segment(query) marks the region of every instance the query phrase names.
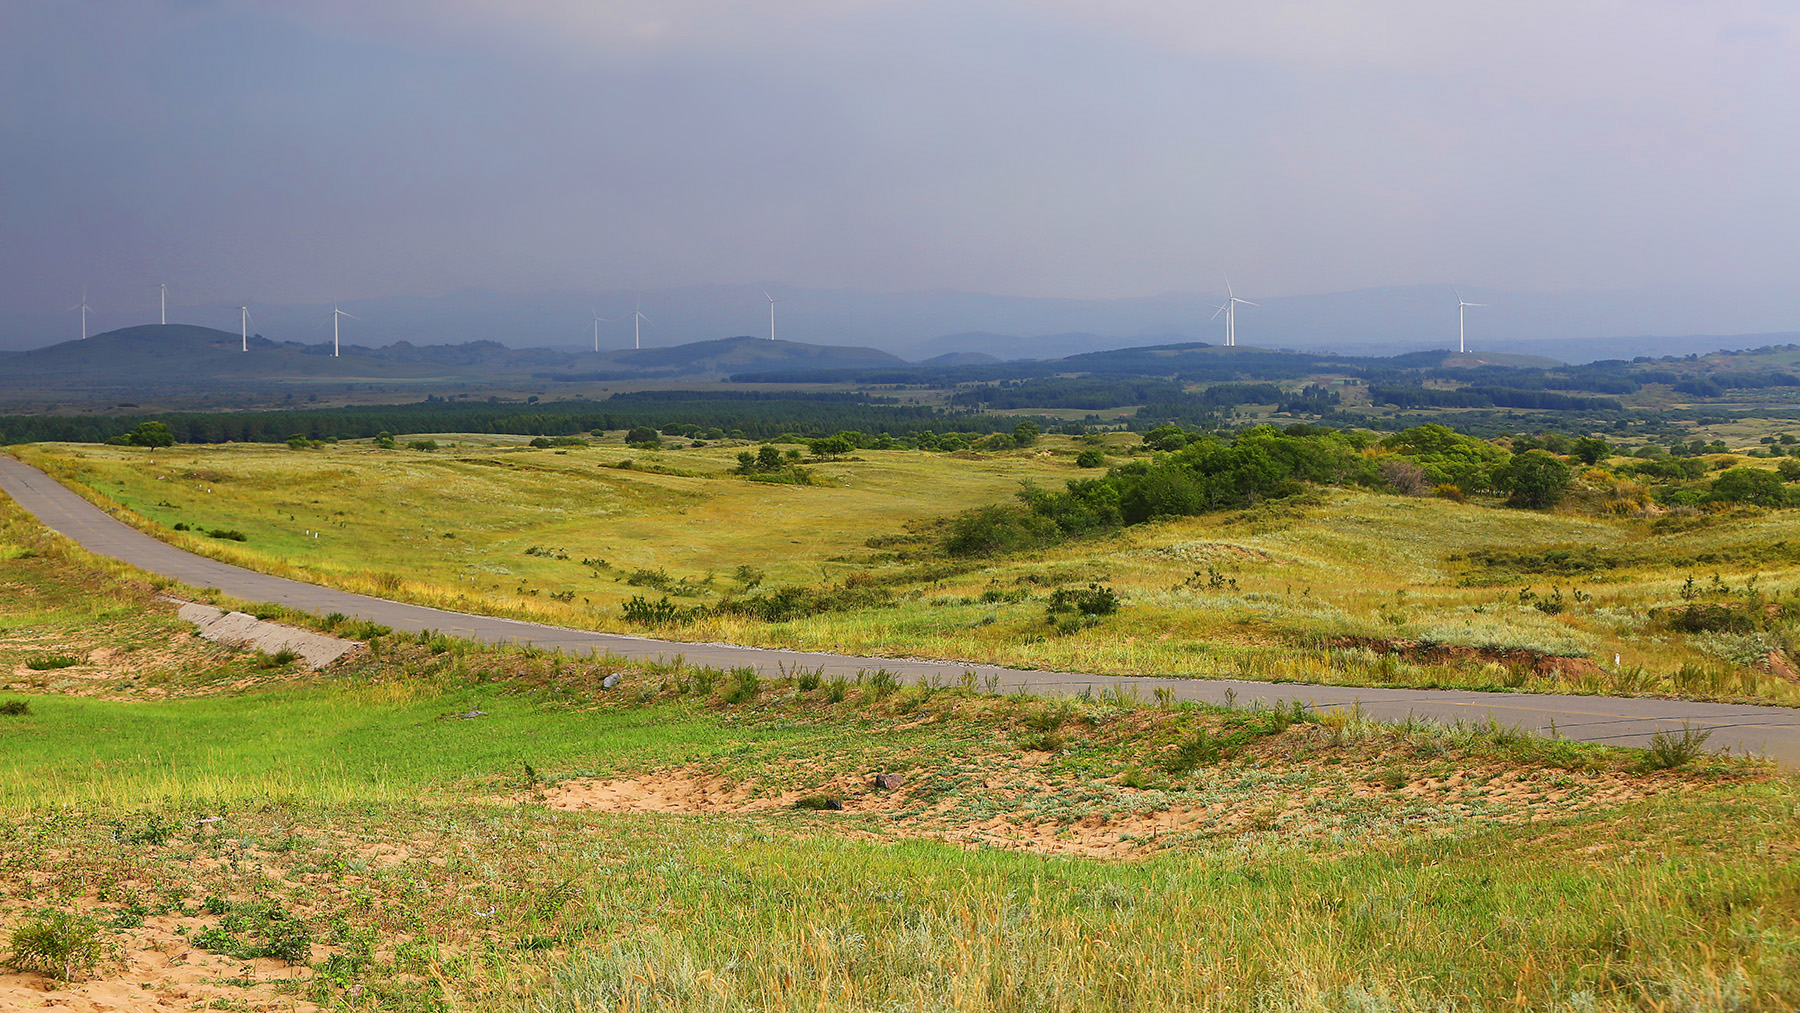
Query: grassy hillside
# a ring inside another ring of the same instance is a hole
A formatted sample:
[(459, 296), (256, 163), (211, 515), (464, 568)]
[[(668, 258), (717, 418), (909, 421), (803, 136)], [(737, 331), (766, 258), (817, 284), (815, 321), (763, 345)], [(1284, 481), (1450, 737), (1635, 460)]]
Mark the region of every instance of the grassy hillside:
[[(1095, 473), (1073, 463), (1088, 442), (1048, 436), (1032, 449), (990, 453), (869, 450), (805, 466), (813, 485), (760, 482), (736, 475), (735, 442), (653, 452), (607, 443), (538, 450), (504, 438), (436, 434), (439, 451), (381, 451), (352, 443), (299, 451), (253, 446), (179, 447), (161, 451), (64, 446), (24, 447), (20, 453), (175, 544), (272, 572), (426, 604), (616, 631), (652, 630), (665, 637), (1115, 673), (1628, 694), (1800, 703), (1787, 619), (1800, 595), (1800, 512), (1749, 508), (1658, 519), (1614, 514), (1578, 501), (1561, 513), (1338, 489), (986, 558), (943, 556), (936, 521), (961, 510), (1010, 500), (1024, 480), (1049, 488)], [(1121, 606), (1111, 614), (1070, 605), (1091, 586), (1111, 591)], [(669, 602), (654, 628), (631, 623), (624, 605)], [(1120, 433), (1102, 439), (1114, 463), (1128, 458), (1137, 440)], [(243, 542), (206, 536), (229, 529)]]
[[(1126, 699), (1039, 701), (961, 689), (781, 680), (682, 668), (626, 669), (623, 685), (601, 689), (612, 663), (364, 631), (370, 648), (319, 674), (207, 644), (155, 651), (174, 634), (157, 582), (73, 548), (1, 501), (0, 683), (0, 932), (16, 970), (0, 974), (0, 1003), (11, 1007), (437, 1010), (1104, 1010), (1785, 1009), (1800, 1001), (1800, 857), (1792, 827), (1800, 790), (1789, 775), (1705, 756), (1659, 765), (1642, 754), (1518, 737), (1503, 730), (1373, 726), (1352, 716), (1158, 706)], [(29, 661), (54, 651), (75, 663), (41, 670)], [(56, 925), (58, 946), (20, 947)], [(200, 660), (237, 678), (196, 678)], [(76, 980), (48, 980), (36, 954)]]

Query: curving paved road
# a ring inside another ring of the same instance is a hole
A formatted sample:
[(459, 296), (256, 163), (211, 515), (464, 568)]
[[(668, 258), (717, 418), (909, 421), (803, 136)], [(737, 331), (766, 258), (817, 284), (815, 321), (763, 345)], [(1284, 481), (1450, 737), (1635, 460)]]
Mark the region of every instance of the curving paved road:
[(985, 687), (992, 678), (1000, 689), (1063, 695), (1120, 686), (1147, 697), (1166, 687), (1176, 698), (1216, 703), (1298, 701), (1317, 709), (1360, 704), (1371, 717), (1397, 720), (1412, 715), (1441, 721), (1496, 722), (1538, 731), (1555, 730), (1570, 740), (1640, 746), (1657, 730), (1678, 728), (1685, 723), (1714, 731), (1709, 745), (1761, 753), (1790, 766), (1800, 766), (1800, 709), (1646, 699), (1346, 687), (1219, 680), (1144, 678), (1019, 670), (943, 661), (867, 657), (661, 640), (593, 632), (429, 608), (340, 591), (247, 570), (177, 549), (123, 524), (42, 473), (8, 455), (0, 454), (0, 489), (46, 525), (91, 550), (197, 587), (213, 587), (241, 599), (276, 603), (322, 615), (338, 612), (410, 632), (430, 629), (493, 644), (519, 644), (648, 659), (682, 656), (691, 663), (728, 668), (748, 664), (771, 674), (800, 666), (849, 675), (882, 668), (912, 680), (938, 679), (953, 686), (970, 670)]

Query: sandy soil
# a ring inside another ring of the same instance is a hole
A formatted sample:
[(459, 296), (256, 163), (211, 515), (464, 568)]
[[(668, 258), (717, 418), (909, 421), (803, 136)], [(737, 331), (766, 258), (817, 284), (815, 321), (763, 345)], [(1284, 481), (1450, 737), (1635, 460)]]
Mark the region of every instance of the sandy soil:
[(278, 991), (279, 982), (303, 978), (311, 972), (305, 966), (291, 967), (272, 959), (241, 961), (195, 949), (174, 929), (188, 920), (152, 917), (140, 928), (122, 933), (116, 954), (87, 981), (55, 982), (36, 974), (0, 973), (0, 1010), (61, 1010), (89, 1013), (100, 1011), (191, 1010), (222, 1002), (221, 1008), (310, 1013), (320, 1007)]
[[(1379, 835), (1416, 831), (1421, 820), (1443, 827), (1466, 823), (1510, 824), (1558, 820), (1589, 811), (1611, 808), (1677, 787), (1677, 781), (1605, 773), (1573, 773), (1556, 782), (1510, 770), (1469, 768), (1440, 779), (1417, 779), (1393, 789), (1353, 779), (1340, 784), (1319, 785), (1301, 793), (1274, 782), (1225, 803), (1175, 804), (1132, 812), (1091, 812), (1072, 822), (1031, 818), (1026, 804), (1055, 794), (1068, 786), (1033, 772), (1049, 754), (1024, 754), (1018, 767), (981, 785), (987, 804), (1017, 803), (1017, 810), (970, 821), (956, 811), (968, 803), (952, 796), (920, 811), (921, 800), (905, 784), (893, 791), (876, 790), (870, 777), (827, 777), (803, 789), (760, 794), (755, 783), (735, 782), (699, 770), (677, 769), (629, 778), (571, 780), (511, 800), (582, 813), (757, 814), (792, 810), (796, 801), (813, 795), (842, 799), (841, 816), (877, 816), (885, 833), (935, 838), (966, 846), (1004, 847), (1046, 854), (1115, 858), (1141, 858), (1185, 837), (1226, 837), (1271, 832), (1308, 839), (1332, 832), (1331, 810), (1349, 801), (1392, 813), (1374, 817)], [(1121, 787), (1118, 794), (1127, 801), (1150, 794)], [(824, 819), (841, 815), (831, 811), (818, 813)]]

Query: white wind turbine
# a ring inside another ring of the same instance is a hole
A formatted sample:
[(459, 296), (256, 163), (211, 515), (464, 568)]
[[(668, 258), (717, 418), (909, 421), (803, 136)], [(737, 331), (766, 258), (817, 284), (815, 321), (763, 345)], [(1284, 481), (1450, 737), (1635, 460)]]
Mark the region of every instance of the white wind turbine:
[(362, 319), (354, 315), (340, 309), (335, 304), (332, 316), (333, 334), (333, 357), (339, 357), (339, 318), (346, 317), (353, 319)]
[(599, 316), (596, 311), (591, 308), (589, 309), (593, 319), (593, 349), (596, 353), (600, 351), (599, 342), (599, 323), (604, 322), (611, 322), (612, 318), (607, 318)]
[(248, 325), (250, 317), (247, 306), (241, 306), (242, 347), (241, 351), (248, 353), (247, 343)]
[(1240, 303), (1251, 306), (1261, 306), (1256, 303), (1236, 296), (1227, 275), (1228, 299), (1226, 303), (1218, 307), (1212, 319), (1216, 319), (1221, 311), (1226, 317), (1227, 347), (1235, 347), (1235, 306)]
[(1468, 302), (1461, 297), (1459, 289), (1453, 288), (1458, 298), (1459, 310), (1459, 354), (1466, 354), (1466, 349), (1464, 319), (1464, 312), (1467, 307), (1485, 307), (1490, 304), (1484, 304)]
[(641, 312), (641, 299), (634, 309), (634, 349), (641, 349), (641, 322), (653, 322), (649, 317)]
[(775, 306), (778, 301), (767, 292), (767, 290), (762, 290), (769, 304), (770, 314), (770, 336), (769, 340), (775, 341)]
[(81, 310), (81, 325), (82, 339), (84, 340), (88, 337), (87, 324), (87, 316), (89, 312), (96, 312), (88, 305), (87, 298), (87, 294), (84, 287), (81, 302), (73, 306), (69, 307), (69, 311), (73, 311), (77, 309)]
[(161, 308), (161, 325), (167, 325), (166, 302), (166, 283), (159, 284)]

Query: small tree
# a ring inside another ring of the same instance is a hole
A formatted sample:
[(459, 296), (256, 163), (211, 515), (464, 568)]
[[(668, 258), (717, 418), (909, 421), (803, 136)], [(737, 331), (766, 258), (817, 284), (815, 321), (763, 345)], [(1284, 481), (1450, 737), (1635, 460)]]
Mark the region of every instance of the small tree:
[(1028, 447), (1034, 444), (1042, 433), (1041, 428), (1035, 423), (1029, 420), (1023, 420), (1016, 425), (1013, 432), (1013, 439), (1018, 447)]
[(1591, 466), (1597, 464), (1611, 455), (1611, 447), (1605, 440), (1593, 437), (1583, 437), (1574, 441), (1570, 448), (1570, 455), (1585, 464)]
[(373, 444), (378, 448), (391, 450), (395, 448), (395, 439), (394, 434), (386, 431), (381, 431), (373, 438)]
[(1161, 425), (1144, 434), (1142, 438), (1145, 447), (1154, 451), (1172, 451), (1181, 449), (1187, 446), (1189, 441), (1189, 434), (1179, 426), (1171, 425)]
[(625, 438), (626, 444), (660, 446), (661, 442), (660, 436), (655, 429), (647, 426), (637, 426), (628, 431)]
[(1529, 508), (1543, 508), (1553, 506), (1561, 500), (1570, 481), (1571, 473), (1568, 465), (1545, 450), (1531, 450), (1516, 456), (1495, 471), (1494, 480), (1496, 487), (1508, 494), (1508, 505)]
[(1076, 457), (1075, 462), (1078, 467), (1087, 468), (1094, 468), (1103, 466), (1106, 460), (1104, 452), (1097, 448), (1090, 447), (1083, 450)]
[(149, 421), (138, 424), (127, 436), (128, 445), (154, 448), (172, 446), (176, 441), (166, 424), (160, 421)]

